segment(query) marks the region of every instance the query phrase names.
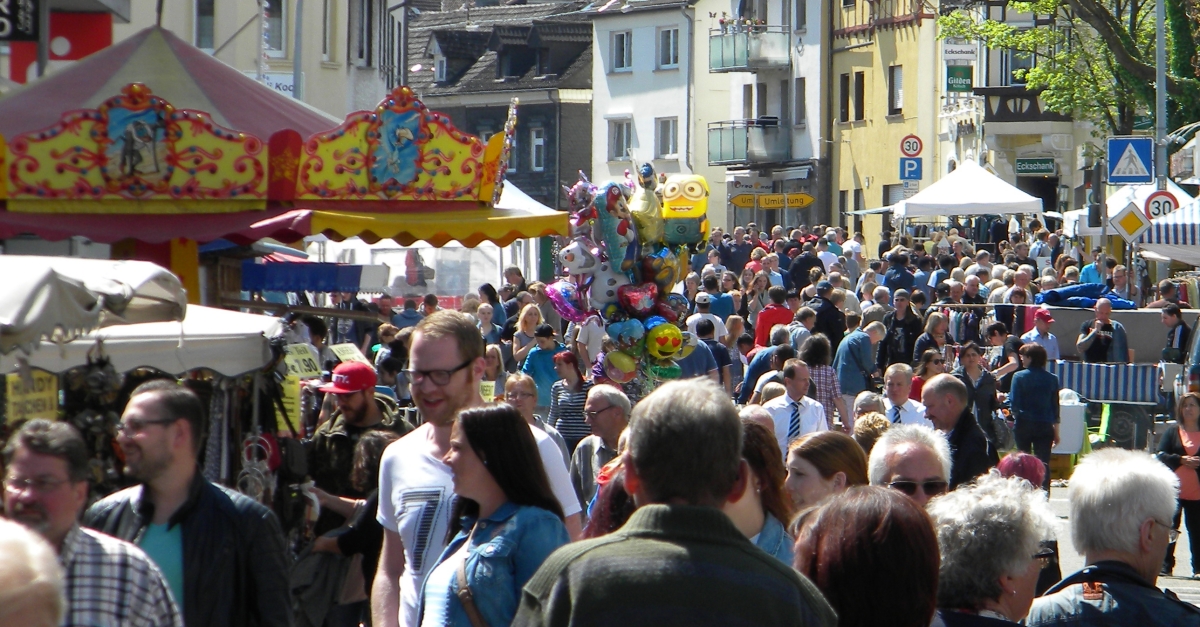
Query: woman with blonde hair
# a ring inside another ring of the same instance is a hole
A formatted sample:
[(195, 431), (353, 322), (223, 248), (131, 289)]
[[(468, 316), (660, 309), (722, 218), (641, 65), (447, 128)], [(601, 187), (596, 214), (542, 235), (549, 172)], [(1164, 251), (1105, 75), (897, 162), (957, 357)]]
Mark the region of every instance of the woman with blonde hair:
[(756, 326), (759, 312), (772, 302), (767, 293), (771, 286), (769, 275), (763, 271), (755, 273), (752, 281), (747, 291), (743, 293), (743, 301), (748, 312), (748, 320), (752, 326)]
[(504, 398), (506, 382), (509, 375), (503, 367), (504, 362), (500, 346), (496, 344), (489, 344), (485, 350), (485, 370), (482, 381), (488, 382), (492, 382), (494, 386), (494, 392), (493, 399), (483, 399), (490, 402), (495, 399)]
[(536, 328), (545, 322), (538, 306), (534, 303), (530, 303), (522, 308), (517, 321), (517, 330), (513, 338), (513, 356), (517, 364), (523, 364), (527, 355), (536, 344), (535, 335)]
[(912, 358), (913, 363), (918, 362), (927, 350), (935, 350), (939, 353), (944, 355), (944, 348), (949, 344), (953, 343), (953, 339), (948, 332), (949, 320), (943, 313), (935, 311), (928, 315), (924, 329), (924, 333), (918, 337), (915, 343)]
[(745, 320), (739, 315), (730, 315), (725, 322), (727, 334), (719, 340), (728, 352), (731, 363), (730, 369), (731, 379), (735, 388), (742, 381), (747, 361), (745, 357), (738, 348), (738, 340), (746, 331)]
[(829, 496), (843, 492), (851, 486), (868, 485), (867, 457), (860, 445), (852, 437), (837, 431), (820, 431), (797, 438), (790, 444), (786, 463), (787, 475), (784, 485), (796, 509), (812, 506)]

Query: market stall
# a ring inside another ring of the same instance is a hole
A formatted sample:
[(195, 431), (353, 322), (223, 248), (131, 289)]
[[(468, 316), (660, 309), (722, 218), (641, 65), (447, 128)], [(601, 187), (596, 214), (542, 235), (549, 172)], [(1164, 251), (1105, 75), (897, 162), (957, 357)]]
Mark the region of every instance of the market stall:
[(1182, 206), (1177, 210), (1165, 216), (1152, 220), (1150, 228), (1145, 231), (1136, 242), (1140, 249), (1193, 265), (1200, 265), (1200, 200), (1182, 200)]
[[(1106, 197), (1106, 208), (1107, 220), (1113, 219), (1131, 203), (1143, 209), (1149, 196), (1158, 189), (1156, 184), (1146, 184), (1144, 185), (1124, 185)], [(1101, 237), (1103, 230), (1100, 226), (1092, 227), (1088, 225), (1088, 210), (1082, 209), (1064, 213), (1063, 233), (1072, 237)], [(1167, 188), (1184, 207), (1193, 201), (1193, 197), (1168, 178)], [(1110, 235), (1116, 235), (1115, 229), (1110, 226), (1108, 230)]]
[(906, 200), (901, 201), (892, 206), (896, 219), (911, 219), (919, 217), (1030, 214), (1041, 214), (1043, 210), (1041, 199), (1032, 196), (1009, 184), (969, 159), (923, 191)]

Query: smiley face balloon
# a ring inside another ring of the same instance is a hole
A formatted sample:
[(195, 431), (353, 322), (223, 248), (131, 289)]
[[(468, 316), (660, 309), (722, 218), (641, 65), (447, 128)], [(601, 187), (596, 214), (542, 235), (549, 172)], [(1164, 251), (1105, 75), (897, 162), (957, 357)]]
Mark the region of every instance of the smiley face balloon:
[(679, 328), (669, 323), (662, 323), (649, 330), (646, 335), (646, 352), (651, 358), (666, 359), (678, 353), (683, 343), (682, 333)]

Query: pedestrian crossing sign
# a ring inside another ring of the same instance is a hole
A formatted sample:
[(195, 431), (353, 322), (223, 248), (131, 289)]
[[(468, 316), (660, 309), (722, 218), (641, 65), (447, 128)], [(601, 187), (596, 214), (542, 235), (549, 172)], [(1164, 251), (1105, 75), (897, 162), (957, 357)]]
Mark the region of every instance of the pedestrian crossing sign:
[(1107, 145), (1108, 183), (1114, 185), (1151, 183), (1154, 179), (1154, 140), (1149, 137), (1108, 137)]

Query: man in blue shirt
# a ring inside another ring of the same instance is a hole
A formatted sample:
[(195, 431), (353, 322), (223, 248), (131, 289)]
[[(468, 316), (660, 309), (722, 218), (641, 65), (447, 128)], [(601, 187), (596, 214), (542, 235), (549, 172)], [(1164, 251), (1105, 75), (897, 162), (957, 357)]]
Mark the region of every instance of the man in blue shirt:
[(933, 260), (928, 256), (921, 256), (917, 264), (918, 270), (914, 275), (914, 283), (915, 287), (925, 293), (928, 299), (931, 295), (931, 289), (929, 285), (930, 274), (933, 267)]
[(914, 276), (907, 270), (908, 256), (903, 253), (893, 253), (888, 260), (890, 265), (884, 277), (883, 285), (888, 288), (893, 293), (900, 289), (911, 291), (914, 285)]
[(1084, 266), (1080, 271), (1079, 280), (1080, 284), (1093, 283), (1105, 283), (1103, 274), (1100, 269), (1103, 263), (1102, 249), (1099, 246), (1092, 249), (1093, 262)]
[(681, 369), (681, 379), (708, 377), (719, 386), (720, 382), (717, 363), (710, 348), (705, 342), (701, 341), (687, 357), (677, 357), (675, 362)]
[(865, 329), (857, 329), (845, 337), (838, 347), (833, 364), (846, 407), (853, 407), (855, 397), (860, 393), (868, 390), (870, 381), (868, 377), (878, 371), (872, 348), (881, 341), (887, 332), (882, 322), (875, 321), (867, 325)]
[(705, 291), (710, 295), (711, 299), (709, 312), (719, 317), (723, 323), (735, 312), (733, 299), (730, 295), (722, 293), (719, 288), (718, 277), (714, 275), (709, 275), (703, 278), (703, 286)]

